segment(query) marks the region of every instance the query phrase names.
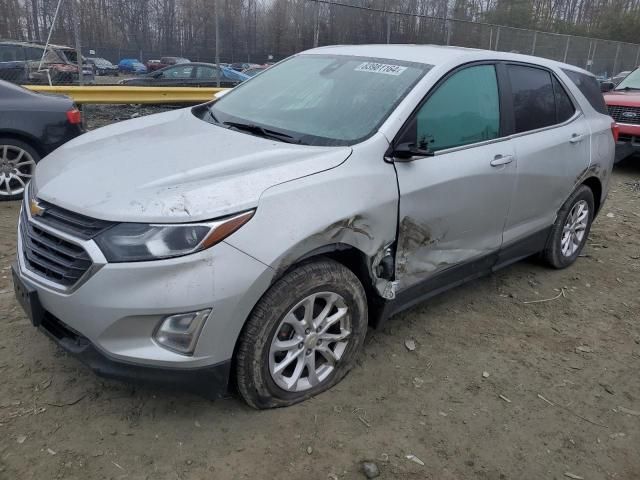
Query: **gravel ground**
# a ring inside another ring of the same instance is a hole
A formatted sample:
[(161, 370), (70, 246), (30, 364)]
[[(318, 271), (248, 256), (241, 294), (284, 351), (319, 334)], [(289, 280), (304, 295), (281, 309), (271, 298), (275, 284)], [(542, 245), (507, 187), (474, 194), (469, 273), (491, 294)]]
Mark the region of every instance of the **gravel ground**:
[[(272, 411), (252, 411), (236, 397), (213, 402), (191, 395), (101, 380), (32, 328), (14, 300), (9, 271), (15, 249), (16, 203), (0, 203), (0, 379), (0, 478), (141, 479), (266, 478), (363, 479), (362, 461), (374, 461), (383, 479), (597, 479), (640, 479), (640, 306), (638, 284), (640, 269), (640, 159), (635, 157), (615, 170), (610, 197), (596, 222), (583, 257), (569, 270), (552, 271), (533, 261), (521, 262), (492, 276), (451, 291), (392, 319), (381, 331), (370, 331), (359, 365), (334, 389), (298, 406)], [(122, 119), (139, 112), (120, 108)], [(417, 347), (410, 352), (404, 344), (412, 339)]]

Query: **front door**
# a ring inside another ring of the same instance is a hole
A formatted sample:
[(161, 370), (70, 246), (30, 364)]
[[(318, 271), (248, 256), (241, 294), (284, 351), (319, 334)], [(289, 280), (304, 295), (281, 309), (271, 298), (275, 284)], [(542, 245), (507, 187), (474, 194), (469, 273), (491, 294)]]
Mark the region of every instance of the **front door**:
[(479, 270), (488, 271), (495, 261), (502, 242), (503, 230), (516, 180), (516, 161), (511, 141), (502, 137), (505, 130), (501, 117), (501, 104), (495, 64), (479, 64), (464, 67), (448, 75), (427, 97), (394, 144), (408, 143), (414, 147), (431, 152), (429, 156), (414, 158), (409, 162), (395, 161), (400, 193), (399, 233), (396, 260), (396, 276), (399, 292), (442, 275), (450, 281), (456, 281), (451, 272), (458, 272), (462, 278), (468, 278)]

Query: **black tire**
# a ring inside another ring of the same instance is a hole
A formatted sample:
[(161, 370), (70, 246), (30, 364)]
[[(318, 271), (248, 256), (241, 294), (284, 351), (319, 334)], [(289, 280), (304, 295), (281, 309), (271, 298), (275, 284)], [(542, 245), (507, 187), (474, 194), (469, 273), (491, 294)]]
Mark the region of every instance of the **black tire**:
[[(241, 334), (237, 351), (236, 361), (237, 385), (242, 396), (249, 405), (258, 409), (281, 407), (292, 405), (314, 396), (330, 388), (339, 382), (353, 366), (356, 358), (362, 347), (367, 332), (368, 318), (366, 295), (362, 285), (354, 273), (343, 265), (330, 259), (321, 259), (310, 263), (302, 264), (289, 272), (269, 289), (255, 307)], [(348, 309), (347, 315), (351, 323), (351, 335), (342, 355), (326, 379), (308, 390), (297, 392), (287, 391), (276, 384), (269, 370), (269, 352), (272, 341), (284, 316), (302, 300), (315, 292), (331, 292), (342, 296)]]
[[(41, 158), (39, 153), (29, 144), (21, 140), (10, 137), (0, 137), (0, 189), (2, 192), (0, 195), (0, 201), (15, 201), (23, 198), (23, 192), (13, 195), (3, 194), (6, 187), (3, 181), (4, 177), (2, 171), (2, 169), (4, 146), (15, 147), (21, 149), (30, 155), (36, 164), (40, 161)], [(16, 185), (16, 181), (14, 179), (10, 185)]]
[[(546, 263), (552, 267), (558, 269), (562, 269), (567, 267), (574, 263), (580, 254), (588, 238), (595, 211), (594, 198), (593, 193), (589, 187), (582, 185), (572, 194), (559, 211), (555, 222), (552, 228), (547, 245), (542, 255)], [(588, 218), (586, 227), (584, 231), (584, 235), (577, 248), (571, 255), (565, 255), (562, 251), (562, 246), (563, 230), (569, 215), (573, 208), (581, 201), (585, 201), (588, 206)]]

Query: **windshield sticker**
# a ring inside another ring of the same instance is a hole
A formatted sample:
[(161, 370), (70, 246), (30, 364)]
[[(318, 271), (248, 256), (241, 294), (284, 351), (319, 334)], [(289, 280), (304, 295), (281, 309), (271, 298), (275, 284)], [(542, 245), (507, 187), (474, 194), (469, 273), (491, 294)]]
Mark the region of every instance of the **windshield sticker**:
[(365, 62), (358, 66), (355, 71), (365, 72), (378, 73), (389, 75), (398, 76), (402, 74), (407, 68), (402, 66), (387, 64), (378, 63), (372, 62)]

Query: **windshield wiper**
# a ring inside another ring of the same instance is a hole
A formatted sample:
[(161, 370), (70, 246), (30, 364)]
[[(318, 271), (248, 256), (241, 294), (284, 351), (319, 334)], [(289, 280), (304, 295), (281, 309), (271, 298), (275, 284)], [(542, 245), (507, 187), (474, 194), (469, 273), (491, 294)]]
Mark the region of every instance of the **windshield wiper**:
[(258, 125), (238, 122), (233, 122), (228, 121), (222, 123), (229, 127), (248, 132), (266, 138), (268, 138), (287, 143), (300, 143), (290, 135), (280, 132), (264, 128)]
[(211, 120), (216, 124), (221, 125), (221, 123), (216, 117), (213, 113), (211, 109), (207, 109), (206, 112)]
[(627, 86), (626, 87), (613, 89), (616, 91), (623, 91), (636, 90), (640, 90), (640, 88), (635, 87), (631, 87)]

